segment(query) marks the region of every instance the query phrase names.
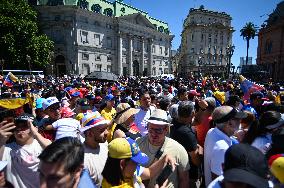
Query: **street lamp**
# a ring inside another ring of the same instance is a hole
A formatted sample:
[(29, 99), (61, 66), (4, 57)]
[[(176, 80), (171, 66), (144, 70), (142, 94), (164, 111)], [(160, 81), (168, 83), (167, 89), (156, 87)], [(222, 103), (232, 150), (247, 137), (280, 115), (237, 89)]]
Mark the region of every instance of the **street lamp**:
[(50, 61), (51, 67), (51, 74), (53, 77), (53, 72), (54, 64), (53, 66), (54, 60), (54, 53), (52, 50), (49, 54)]
[(227, 74), (228, 78), (230, 78), (230, 74), (231, 62), (231, 58), (234, 52), (235, 46), (233, 45), (228, 45), (226, 49), (226, 53), (229, 59), (228, 58), (227, 69)]
[(26, 55), (26, 59), (28, 63), (29, 67), (30, 75), (31, 77), (31, 63), (30, 65), (31, 57), (28, 55)]

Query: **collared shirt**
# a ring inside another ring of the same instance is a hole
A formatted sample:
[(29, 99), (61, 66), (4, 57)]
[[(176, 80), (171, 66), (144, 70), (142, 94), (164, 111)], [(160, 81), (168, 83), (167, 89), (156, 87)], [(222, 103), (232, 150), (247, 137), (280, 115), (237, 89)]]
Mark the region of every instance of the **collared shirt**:
[(211, 172), (217, 175), (221, 175), (223, 173), (222, 168), (222, 164), (224, 161), (224, 155), (227, 149), (232, 145), (232, 141), (230, 137), (229, 137), (219, 129), (217, 128), (211, 128), (208, 132), (206, 136), (204, 147), (204, 162), (205, 182), (205, 183), (207, 187), (212, 180)]

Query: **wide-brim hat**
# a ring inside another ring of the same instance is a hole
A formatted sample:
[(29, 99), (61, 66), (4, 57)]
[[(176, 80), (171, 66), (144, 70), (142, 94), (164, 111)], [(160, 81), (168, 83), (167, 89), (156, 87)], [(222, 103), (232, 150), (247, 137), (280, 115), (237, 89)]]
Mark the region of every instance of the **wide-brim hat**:
[(157, 125), (163, 125), (172, 126), (172, 124), (168, 122), (167, 112), (163, 110), (159, 109), (157, 109), (153, 111), (153, 113), (148, 120), (148, 123), (151, 123)]
[(250, 185), (254, 187), (268, 188), (269, 187), (268, 180), (254, 174), (243, 169), (234, 168), (224, 172), (223, 177), (224, 175), (224, 181), (235, 182), (239, 182), (244, 183)]
[(139, 112), (139, 109), (131, 108), (129, 104), (127, 103), (120, 103), (116, 108), (116, 112), (117, 112), (115, 117), (114, 119), (115, 123), (120, 124), (124, 123), (128, 118), (135, 114)]
[(82, 121), (82, 127), (80, 128), (80, 132), (82, 133), (87, 130), (94, 127), (99, 126), (105, 125), (111, 122), (109, 120), (105, 120), (101, 115), (100, 113), (96, 111), (97, 112), (92, 112), (88, 113), (90, 112), (85, 113), (81, 121)]

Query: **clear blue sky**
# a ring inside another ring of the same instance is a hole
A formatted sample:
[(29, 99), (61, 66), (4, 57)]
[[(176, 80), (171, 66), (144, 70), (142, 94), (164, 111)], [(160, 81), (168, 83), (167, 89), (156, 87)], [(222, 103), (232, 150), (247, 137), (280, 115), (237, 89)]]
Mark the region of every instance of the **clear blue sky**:
[[(175, 36), (172, 43), (172, 49), (177, 49), (181, 43), (181, 39), (180, 35), (182, 30), (182, 25), (183, 21), (186, 17), (190, 8), (199, 8), (200, 5), (204, 5), (206, 9), (215, 11), (224, 12), (228, 13), (232, 18), (232, 25), (235, 31), (233, 34), (233, 43), (235, 46), (235, 52), (232, 58), (232, 63), (238, 66), (240, 61), (240, 57), (246, 57), (246, 43), (240, 35), (240, 30), (246, 23), (252, 21), (255, 25), (259, 26), (268, 18), (268, 14), (272, 13), (278, 3), (283, 0), (124, 0), (124, 3), (129, 4), (139, 9), (146, 11), (151, 16), (155, 18), (159, 19), (168, 23), (171, 31)], [(254, 64), (257, 54), (257, 45), (258, 41), (256, 36), (255, 39), (251, 40), (250, 43), (249, 56), (253, 57), (253, 62)]]

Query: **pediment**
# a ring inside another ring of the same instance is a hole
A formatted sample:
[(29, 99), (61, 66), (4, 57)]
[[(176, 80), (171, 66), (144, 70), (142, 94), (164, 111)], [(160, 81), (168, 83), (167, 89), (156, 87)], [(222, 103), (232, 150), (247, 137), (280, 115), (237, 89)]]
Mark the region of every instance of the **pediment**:
[(135, 13), (133, 14), (127, 15), (119, 17), (119, 19), (127, 20), (127, 21), (141, 26), (148, 27), (154, 29), (156, 29), (156, 27), (144, 16), (140, 13)]

